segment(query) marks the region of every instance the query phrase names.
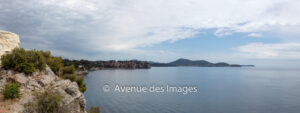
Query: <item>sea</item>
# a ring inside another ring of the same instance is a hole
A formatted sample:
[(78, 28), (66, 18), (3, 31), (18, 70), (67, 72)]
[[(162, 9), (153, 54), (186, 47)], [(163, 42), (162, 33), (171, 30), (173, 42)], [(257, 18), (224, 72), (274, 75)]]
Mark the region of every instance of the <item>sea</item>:
[(91, 71), (85, 78), (87, 89), (84, 95), (87, 101), (87, 108), (94, 107), (99, 107), (101, 113), (300, 113), (300, 69), (274, 68), (244, 67), (153, 67), (150, 69), (108, 69), (96, 71)]

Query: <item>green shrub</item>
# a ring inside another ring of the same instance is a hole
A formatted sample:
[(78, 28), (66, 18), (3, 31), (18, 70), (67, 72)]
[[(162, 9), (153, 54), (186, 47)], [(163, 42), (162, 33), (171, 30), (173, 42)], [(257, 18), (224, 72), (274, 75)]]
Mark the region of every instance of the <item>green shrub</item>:
[(75, 69), (74, 65), (70, 65), (72, 66), (66, 66), (61, 68), (60, 71), (60, 75), (62, 78), (71, 80), (72, 82), (75, 81), (78, 85), (81, 92), (85, 92), (86, 90), (86, 84), (82, 81), (84, 81), (84, 77), (83, 76), (79, 76), (75, 74), (76, 69)]
[(83, 78), (79, 77), (75, 74), (76, 69), (75, 69), (74, 65), (68, 66), (63, 66), (62, 58), (60, 57), (54, 57), (52, 56), (50, 51), (45, 51), (39, 50), (41, 51), (33, 50), (26, 50), (23, 48), (14, 48), (11, 53), (3, 55), (1, 58), (2, 67), (7, 70), (9, 69), (20, 72), (24, 72), (26, 74), (31, 74), (36, 71), (38, 70), (40, 71), (44, 71), (46, 67), (47, 64), (55, 74), (65, 79), (69, 79), (72, 81), (76, 81), (82, 92), (86, 91), (86, 86), (83, 82)]
[(25, 112), (30, 113), (67, 113), (67, 111), (62, 104), (62, 101), (63, 97), (58, 91), (53, 89), (54, 88), (49, 88), (49, 89), (44, 91), (44, 92), (35, 93), (35, 101), (29, 102), (25, 104), (24, 103)]
[(76, 84), (77, 82), (78, 86), (81, 86), (83, 84), (84, 78), (83, 76), (78, 76), (76, 79)]
[(75, 65), (70, 65), (72, 66), (65, 66), (60, 69), (60, 76), (66, 74), (74, 74), (76, 70), (74, 66)]
[(43, 70), (45, 70), (46, 66), (45, 58), (41, 52), (36, 50), (27, 50), (26, 52), (27, 60), (28, 60), (27, 62), (34, 64), (35, 68), (42, 71)]
[(46, 51), (40, 50), (39, 52), (46, 58), (44, 59), (48, 59), (52, 57), (51, 52), (50, 51)]
[(57, 92), (59, 91), (46, 91), (41, 94), (36, 95), (36, 97), (38, 101), (37, 104), (40, 106), (38, 107), (39, 111), (40, 111), (44, 113), (48, 112), (49, 113), (56, 111), (59, 109), (59, 102), (61, 102), (62, 98), (62, 96)]
[(49, 51), (39, 51), (44, 57), (46, 60), (47, 65), (49, 66), (54, 73), (58, 75), (59, 73), (59, 71), (63, 66), (62, 58), (61, 57), (57, 57), (51, 56), (51, 52)]
[(60, 57), (52, 57), (50, 51), (45, 51), (39, 50), (41, 51), (33, 50), (26, 50), (23, 48), (14, 48), (11, 53), (1, 56), (2, 66), (5, 69), (11, 69), (19, 72), (23, 72), (26, 74), (30, 74), (38, 70), (42, 71), (45, 70), (46, 66), (46, 64), (50, 67), (53, 72), (58, 75), (59, 73), (59, 71), (63, 66), (62, 58)]
[(100, 113), (100, 111), (99, 107), (92, 107), (94, 106), (90, 107), (89, 113)]
[(81, 83), (83, 84), (79, 86), (79, 90), (82, 92), (85, 92), (86, 90), (86, 84), (85, 83)]
[(76, 80), (75, 80), (79, 87), (79, 89), (81, 92), (85, 92), (86, 90), (86, 84), (84, 82), (84, 76), (77, 76)]
[(48, 65), (54, 73), (58, 75), (59, 74), (59, 70), (63, 67), (62, 58), (60, 57), (52, 57), (48, 59), (47, 58), (47, 63)]
[(72, 81), (76, 81), (75, 80), (77, 76), (76, 74), (65, 74), (62, 76), (64, 79), (68, 79)]
[(2, 93), (4, 97), (4, 99), (10, 99), (19, 98), (20, 97), (20, 93), (19, 84), (15, 83), (10, 83), (6, 85), (5, 86), (5, 87), (2, 91)]
[(1, 57), (2, 65), (3, 68), (6, 69), (11, 69), (15, 71), (22, 72), (23, 72), (26, 74), (30, 74), (36, 71), (37, 70), (44, 70), (46, 66), (46, 63), (44, 57), (39, 51), (33, 50), (29, 50), (27, 51), (23, 48), (14, 48), (10, 54), (6, 54)]

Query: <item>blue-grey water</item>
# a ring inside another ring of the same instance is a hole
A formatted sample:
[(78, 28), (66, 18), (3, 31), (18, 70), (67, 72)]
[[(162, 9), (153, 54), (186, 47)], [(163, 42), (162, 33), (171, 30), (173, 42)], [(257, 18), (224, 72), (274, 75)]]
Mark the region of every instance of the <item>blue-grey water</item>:
[[(91, 72), (86, 76), (85, 81), (87, 84), (87, 89), (84, 94), (87, 101), (87, 107), (94, 106), (99, 106), (101, 113), (300, 113), (300, 70), (295, 69), (247, 68), (214, 68), (210, 67), (206, 68), (202, 67), (154, 67), (150, 69), (132, 70), (103, 70)], [(139, 86), (143, 85), (146, 87), (153, 85), (176, 85), (180, 86), (189, 85), (197, 87), (197, 93), (192, 93), (186, 94), (178, 93), (162, 92), (152, 93), (148, 92), (144, 93), (130, 93), (114, 92), (114, 87), (117, 85), (124, 85)], [(110, 92), (104, 92), (102, 87), (106, 84), (111, 86)]]

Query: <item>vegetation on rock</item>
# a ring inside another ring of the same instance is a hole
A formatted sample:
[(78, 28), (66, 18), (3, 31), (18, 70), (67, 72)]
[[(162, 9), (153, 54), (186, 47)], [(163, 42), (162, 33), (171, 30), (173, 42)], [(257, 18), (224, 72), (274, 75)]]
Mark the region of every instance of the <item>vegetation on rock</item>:
[(56, 90), (52, 88), (49, 88), (49, 89), (39, 93), (35, 93), (35, 100), (37, 101), (32, 101), (25, 104), (24, 105), (25, 109), (25, 113), (67, 113), (67, 111), (65, 107), (61, 105), (63, 96)]
[(45, 57), (46, 61), (46, 63), (56, 75), (59, 75), (59, 72), (60, 70), (63, 66), (62, 58), (60, 57), (56, 57), (52, 56), (50, 51), (40, 51), (43, 56)]
[[(86, 105), (86, 101), (83, 95), (80, 91), (84, 91), (86, 90), (83, 76), (79, 76), (74, 73), (75, 67), (64, 67), (62, 57), (56, 57), (51, 55), (50, 51), (34, 50), (26, 50), (23, 48), (18, 48), (20, 42), (18, 36), (12, 33), (0, 31), (0, 35), (2, 48), (0, 52), (1, 67), (0, 72), (0, 85), (1, 93), (0, 97), (2, 101), (1, 102), (1, 107), (0, 112), (11, 113), (11, 112), (26, 113), (69, 113), (67, 112), (76, 113), (87, 113)], [(71, 80), (64, 80), (69, 79)]]
[(13, 99), (21, 97), (20, 96), (20, 88), (19, 90), (20, 85), (16, 83), (10, 83), (6, 85), (5, 84), (4, 90), (3, 88), (2, 93), (4, 97), (4, 99)]
[(85, 92), (86, 90), (86, 83), (82, 82), (84, 81), (84, 77), (82, 75), (81, 77), (77, 77), (75, 80), (78, 85), (81, 92)]
[(22, 72), (26, 74), (32, 74), (33, 72), (40, 71), (44, 71), (46, 67), (47, 64), (55, 74), (65, 79), (69, 79), (76, 82), (80, 88), (80, 91), (83, 92), (86, 90), (86, 84), (82, 82), (84, 78), (75, 74), (75, 70), (76, 71), (74, 66), (65, 66), (63, 65), (63, 61), (61, 57), (56, 57), (52, 56), (50, 51), (34, 50), (26, 50), (23, 48), (14, 48), (11, 53), (3, 55), (1, 58), (2, 67), (7, 70), (11, 69), (18, 72)]
[(2, 65), (3, 68), (5, 69), (9, 69), (20, 72), (24, 72), (26, 74), (31, 74), (37, 70), (44, 70), (46, 66), (46, 63), (44, 58), (42, 54), (38, 51), (34, 50), (30, 50), (26, 51), (25, 49), (21, 48), (14, 48), (10, 54), (6, 54), (1, 57)]
[(70, 81), (75, 81), (78, 85), (81, 92), (85, 92), (86, 90), (86, 84), (83, 82), (84, 78), (83, 76), (79, 76), (75, 74), (75, 68), (72, 64), (71, 66), (63, 66), (65, 67), (61, 68), (60, 73), (61, 74), (59, 74), (62, 78), (72, 80)]

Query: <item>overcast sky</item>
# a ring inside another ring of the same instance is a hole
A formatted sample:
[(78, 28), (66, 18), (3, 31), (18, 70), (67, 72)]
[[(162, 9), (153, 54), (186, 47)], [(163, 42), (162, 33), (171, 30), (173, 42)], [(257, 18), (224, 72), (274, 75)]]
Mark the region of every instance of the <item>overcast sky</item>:
[(265, 65), (298, 66), (300, 62), (300, 0), (25, 0), (0, 0), (0, 29), (10, 31), (16, 33), (20, 36), (21, 46), (27, 49), (36, 49), (51, 50), (54, 55), (62, 56), (66, 58), (76, 59), (105, 60), (113, 59), (118, 60), (129, 60), (134, 59), (166, 62), (174, 60), (178, 58), (201, 59), (208, 60), (214, 62), (223, 61), (234, 63)]

